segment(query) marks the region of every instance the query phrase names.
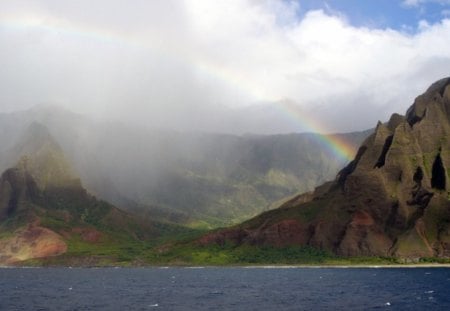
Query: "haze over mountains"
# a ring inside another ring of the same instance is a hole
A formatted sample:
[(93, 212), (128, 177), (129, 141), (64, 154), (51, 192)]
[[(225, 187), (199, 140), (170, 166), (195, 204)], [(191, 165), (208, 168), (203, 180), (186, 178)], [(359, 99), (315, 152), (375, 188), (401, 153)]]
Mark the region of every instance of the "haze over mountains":
[[(61, 148), (44, 126), (37, 123), (31, 123), (9, 155), (18, 154), (17, 162), (2, 173), (0, 180), (0, 264), (11, 264), (30, 259), (57, 256), (67, 253), (71, 254), (69, 258), (82, 256), (82, 260), (96, 261), (96, 251), (103, 255), (102, 260), (117, 260), (121, 247), (127, 247), (142, 240), (161, 235), (162, 227), (155, 226), (155, 222), (149, 220), (143, 221), (120, 210), (106, 202), (98, 200), (84, 189), (79, 178), (75, 175)], [(83, 256), (83, 249), (91, 250)], [(166, 226), (165, 233), (171, 232)]]
[[(136, 129), (97, 123), (63, 110), (37, 108), (7, 116), (10, 121), (2, 123), (4, 133), (16, 128), (15, 140), (2, 155), (2, 165), (7, 166), (0, 180), (0, 264), (15, 264), (39, 259), (36, 263), (109, 265), (119, 263), (182, 263), (193, 262), (222, 263), (261, 262), (285, 260), (322, 260), (328, 256), (355, 257), (367, 256), (418, 261), (423, 259), (444, 260), (450, 258), (450, 215), (448, 174), (450, 125), (450, 77), (432, 84), (425, 93), (418, 97), (403, 117), (394, 113), (387, 123), (378, 123), (375, 131), (364, 140), (353, 160), (340, 170), (335, 179), (316, 187), (314, 191), (287, 198), (286, 194), (292, 185), (308, 187), (300, 178), (308, 175), (316, 181), (324, 177), (329, 166), (323, 165), (339, 159), (327, 153), (328, 144), (322, 145), (316, 134), (300, 134), (265, 136), (237, 136), (220, 134), (184, 133), (165, 131), (135, 133)], [(91, 195), (82, 185), (76, 170), (83, 171), (88, 182), (90, 176), (96, 176), (99, 189), (133, 213), (127, 213)], [(248, 218), (252, 213), (261, 214), (238, 225), (209, 232), (198, 238), (193, 238), (194, 231), (180, 225), (208, 227)], [(119, 177), (128, 172), (127, 178), (139, 177), (138, 181), (128, 185)], [(285, 198), (267, 212), (269, 198)], [(347, 138), (360, 138), (368, 133), (341, 134)], [(150, 158), (156, 161), (149, 171), (144, 169)], [(158, 175), (156, 179), (145, 179), (148, 172)], [(106, 164), (103, 171), (97, 171), (96, 163)], [(312, 170), (307, 165), (317, 165), (318, 169)], [(180, 235), (191, 237), (181, 242)]]
[[(115, 122), (96, 121), (55, 106), (37, 106), (30, 110), (0, 115), (0, 143), (4, 146), (0, 151), (0, 168), (4, 170), (15, 165), (19, 155), (29, 149), (33, 142), (23, 137), (33, 123), (46, 127), (63, 150), (76, 173), (90, 192), (123, 208), (146, 213), (151, 218), (196, 226), (214, 226), (232, 223), (255, 215), (269, 208), (271, 203), (296, 193), (311, 190), (317, 185), (333, 177), (337, 171), (347, 160), (336, 156), (331, 149), (314, 134), (258, 135), (237, 136), (228, 134), (182, 133), (174, 131), (152, 130), (128, 126)], [(356, 147), (367, 136), (368, 132), (338, 134)]]

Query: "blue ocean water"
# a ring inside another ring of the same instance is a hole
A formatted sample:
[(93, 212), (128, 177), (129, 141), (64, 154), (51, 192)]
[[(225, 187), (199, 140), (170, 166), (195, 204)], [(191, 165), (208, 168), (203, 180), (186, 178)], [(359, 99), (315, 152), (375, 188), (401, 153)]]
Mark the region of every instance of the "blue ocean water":
[(0, 269), (0, 310), (450, 310), (450, 269), (442, 268), (348, 268), (232, 268), (118, 268), (8, 268)]

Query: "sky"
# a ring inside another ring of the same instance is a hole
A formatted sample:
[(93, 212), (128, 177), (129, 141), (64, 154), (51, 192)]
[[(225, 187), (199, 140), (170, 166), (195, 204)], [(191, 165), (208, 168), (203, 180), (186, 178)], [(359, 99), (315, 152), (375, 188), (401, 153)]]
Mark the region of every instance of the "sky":
[(344, 132), (371, 128), (379, 120), (386, 121), (393, 112), (403, 113), (431, 83), (450, 74), (450, 0), (331, 0), (327, 1), (291, 0), (163, 0), (159, 1), (79, 0), (66, 1), (52, 0), (0, 0), (0, 111), (5, 112), (31, 108), (36, 105), (57, 105), (98, 118), (116, 120), (152, 127), (163, 127), (184, 130), (242, 133), (277, 133), (297, 131)]

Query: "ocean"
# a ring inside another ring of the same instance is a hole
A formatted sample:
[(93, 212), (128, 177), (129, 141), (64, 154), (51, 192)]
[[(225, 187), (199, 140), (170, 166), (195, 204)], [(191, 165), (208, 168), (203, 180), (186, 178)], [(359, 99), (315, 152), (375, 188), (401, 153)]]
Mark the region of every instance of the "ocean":
[(278, 310), (450, 310), (450, 268), (349, 268), (243, 267), (167, 268), (0, 268), (0, 310)]

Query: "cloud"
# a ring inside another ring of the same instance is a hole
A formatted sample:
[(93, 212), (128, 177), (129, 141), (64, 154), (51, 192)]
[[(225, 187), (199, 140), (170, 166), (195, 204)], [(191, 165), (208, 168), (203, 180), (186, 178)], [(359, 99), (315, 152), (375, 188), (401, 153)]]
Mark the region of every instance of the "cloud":
[[(276, 105), (279, 100), (289, 100), (298, 104), (300, 108), (331, 132), (370, 128), (379, 119), (385, 120), (392, 112), (404, 112), (416, 96), (435, 80), (448, 75), (450, 66), (450, 41), (443, 39), (450, 37), (450, 20), (444, 19), (435, 25), (421, 22), (414, 34), (390, 29), (381, 29), (351, 26), (343, 13), (316, 11), (303, 12), (297, 1), (254, 0), (212, 1), (191, 0), (179, 1), (134, 1), (126, 5), (121, 1), (21, 1), (1, 2), (0, 10), (0, 110), (11, 110), (49, 102), (58, 103), (75, 111), (147, 125), (186, 129), (240, 132), (233, 122), (233, 114), (241, 108), (262, 103)], [(270, 126), (276, 133), (276, 124)], [(246, 114), (243, 119), (253, 117)]]
[(420, 4), (426, 2), (423, 0), (405, 0), (401, 3), (405, 6), (408, 7), (416, 7), (420, 5)]
[(431, 3), (433, 3), (441, 5), (449, 5), (450, 3), (450, 1), (448, 0), (403, 0), (402, 3), (403, 6), (408, 7), (419, 7), (419, 6)]

